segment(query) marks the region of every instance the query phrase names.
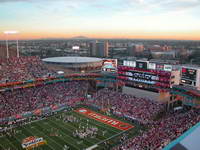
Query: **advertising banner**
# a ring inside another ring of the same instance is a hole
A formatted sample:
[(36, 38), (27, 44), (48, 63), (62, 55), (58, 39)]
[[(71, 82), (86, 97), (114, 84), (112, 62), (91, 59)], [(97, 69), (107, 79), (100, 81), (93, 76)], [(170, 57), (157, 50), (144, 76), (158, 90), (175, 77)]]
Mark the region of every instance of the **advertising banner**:
[(136, 62), (134, 61), (130, 61), (124, 60), (123, 63), (124, 66), (135, 67), (136, 67)]
[(35, 148), (41, 145), (47, 144), (46, 143), (46, 141), (41, 137), (38, 138), (33, 136), (29, 136), (31, 137), (28, 137), (23, 140), (21, 145), (22, 147), (23, 148), (27, 150)]
[(172, 71), (172, 65), (164, 65), (164, 71)]
[(148, 68), (148, 69), (152, 69), (155, 70), (156, 68), (156, 64), (154, 63), (149, 63)]

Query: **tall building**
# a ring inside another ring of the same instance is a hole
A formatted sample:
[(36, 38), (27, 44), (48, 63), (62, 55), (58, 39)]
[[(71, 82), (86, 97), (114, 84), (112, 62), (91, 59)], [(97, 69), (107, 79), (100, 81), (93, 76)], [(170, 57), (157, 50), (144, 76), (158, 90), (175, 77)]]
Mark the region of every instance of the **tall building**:
[(101, 57), (108, 57), (108, 42), (92, 42), (89, 44), (90, 50), (89, 49), (90, 52), (90, 56)]
[(96, 49), (97, 57), (108, 57), (108, 42), (100, 42), (96, 43)]
[(128, 49), (128, 52), (129, 56), (133, 56), (138, 53), (140, 53), (144, 51), (144, 46), (141, 44), (135, 44), (131, 45)]
[(96, 41), (93, 41), (89, 43), (89, 56), (93, 57), (96, 56)]

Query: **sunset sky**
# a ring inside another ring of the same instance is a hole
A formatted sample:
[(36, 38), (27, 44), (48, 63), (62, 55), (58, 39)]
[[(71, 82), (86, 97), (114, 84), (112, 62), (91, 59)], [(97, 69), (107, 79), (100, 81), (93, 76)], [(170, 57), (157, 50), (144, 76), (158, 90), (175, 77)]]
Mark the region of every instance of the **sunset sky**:
[[(92, 38), (116, 38), (155, 39), (169, 39), (200, 40), (200, 0), (0, 0), (0, 39), (4, 40), (6, 38), (2, 31), (11, 30), (16, 30), (21, 33), (17, 35), (19, 39), (52, 38), (67, 38), (77, 36), (84, 36)], [(14, 37), (14, 35), (9, 35), (9, 38)]]

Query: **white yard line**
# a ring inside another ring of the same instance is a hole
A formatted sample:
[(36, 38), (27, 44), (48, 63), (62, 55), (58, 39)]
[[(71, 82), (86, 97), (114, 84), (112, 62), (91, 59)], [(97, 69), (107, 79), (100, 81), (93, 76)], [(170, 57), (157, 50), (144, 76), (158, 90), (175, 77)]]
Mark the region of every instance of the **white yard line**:
[[(62, 133), (67, 137), (73, 141), (76, 141), (72, 138), (70, 138), (72, 137), (66, 134), (66, 133), (61, 130)], [(80, 149), (80, 148), (74, 145), (68, 143), (64, 140), (61, 138), (59, 138), (67, 144), (71, 145), (71, 146), (76, 148), (79, 149)], [(48, 124), (50, 127), (54, 127), (55, 129), (56, 126), (52, 126)], [(53, 123), (54, 125), (54, 122), (50, 120), (49, 120), (48, 121)], [(69, 131), (66, 127), (65, 129)], [(83, 145), (87, 146), (84, 144), (83, 144)], [(58, 124), (56, 124), (57, 125), (58, 127)]]
[[(24, 130), (32, 134), (32, 136), (36, 135), (32, 133), (31, 130), (27, 131), (29, 130), (24, 127), (21, 127), (25, 129)], [(42, 132), (38, 130), (35, 128), (34, 129), (38, 131), (40, 132), (38, 133), (42, 133), (45, 137), (48, 137), (48, 136), (47, 136)], [(50, 139), (55, 143), (56, 143), (57, 146), (58, 142), (57, 144), (56, 141), (55, 141), (51, 138), (49, 137), (49, 139)], [(48, 147), (49, 147), (53, 150), (55, 149), (52, 147), (48, 144), (47, 143)], [(24, 135), (23, 132), (22, 134)], [(59, 144), (59, 145), (60, 145), (61, 144)]]
[[(4, 138), (8, 141), (9, 145), (10, 145), (14, 148), (16, 148), (12, 142), (10, 142), (10, 140), (6, 138)], [(7, 148), (6, 147), (6, 149), (7, 149)]]
[[(74, 129), (78, 129), (77, 128), (71, 125), (66, 123), (66, 127), (67, 126), (68, 126)], [(94, 144), (89, 141), (90, 140), (85, 139), (84, 140), (91, 144)], [(65, 125), (62, 125), (61, 123), (62, 128), (67, 129), (65, 130), (69, 130), (65, 127)], [(101, 139), (94, 138), (97, 139), (99, 141)], [(85, 144), (85, 146), (86, 146), (86, 145)]]
[(108, 138), (95, 144), (92, 146), (87, 148), (86, 150), (88, 149), (92, 150), (94, 145), (94, 148), (97, 144), (97, 146), (105, 141), (106, 141), (113, 138), (114, 137), (119, 135), (123, 133), (128, 131), (129, 130), (124, 130), (126, 131), (123, 131)]

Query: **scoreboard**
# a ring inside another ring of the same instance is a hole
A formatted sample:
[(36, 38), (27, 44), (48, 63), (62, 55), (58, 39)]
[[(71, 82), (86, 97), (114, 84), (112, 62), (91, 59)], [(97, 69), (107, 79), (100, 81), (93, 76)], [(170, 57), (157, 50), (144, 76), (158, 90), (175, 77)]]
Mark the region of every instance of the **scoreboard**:
[(197, 70), (195, 69), (186, 68), (182, 68), (182, 79), (188, 79), (194, 81), (196, 81), (197, 74)]
[(181, 71), (181, 83), (185, 85), (185, 84), (188, 85), (198, 87), (200, 86), (200, 83), (199, 76), (200, 78), (199, 73), (199, 69), (191, 68), (183, 67)]
[(102, 63), (102, 71), (105, 72), (117, 72), (117, 59), (104, 59)]
[(148, 61), (136, 61), (136, 68), (147, 70), (148, 68)]

